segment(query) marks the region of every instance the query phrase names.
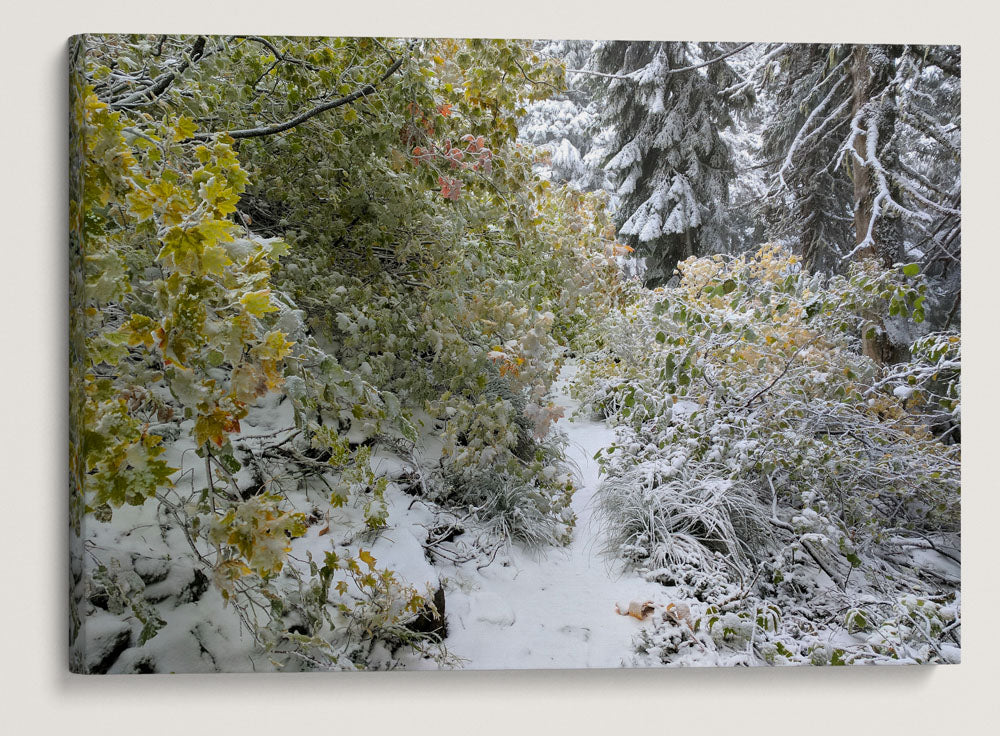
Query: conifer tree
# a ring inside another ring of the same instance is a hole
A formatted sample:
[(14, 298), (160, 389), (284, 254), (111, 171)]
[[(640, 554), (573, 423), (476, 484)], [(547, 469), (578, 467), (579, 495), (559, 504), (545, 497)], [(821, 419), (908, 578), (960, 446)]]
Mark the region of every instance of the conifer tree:
[[(835, 273), (857, 258), (874, 257), (887, 269), (900, 261), (918, 262), (934, 280), (932, 320), (942, 324), (953, 318), (958, 305), (960, 246), (959, 116), (953, 112), (958, 108), (960, 55), (956, 47), (780, 44), (765, 48), (756, 67), (726, 93), (737, 93), (758, 74), (773, 83), (775, 100), (766, 128), (763, 153), (773, 167), (773, 184), (768, 212), (771, 236), (790, 239), (812, 268)], [(888, 363), (903, 357), (906, 352), (888, 336), (888, 330), (865, 351)], [(909, 341), (897, 335), (896, 343)]]
[[(787, 240), (810, 269), (833, 273), (842, 269), (843, 245), (853, 241), (853, 191), (850, 180), (834, 167), (843, 139), (838, 133), (846, 126), (850, 102), (850, 84), (845, 70), (851, 50), (846, 46), (792, 44), (785, 47), (779, 68), (772, 76), (774, 100), (764, 126), (762, 156), (774, 162), (774, 189), (765, 209), (768, 238)], [(808, 139), (798, 136), (808, 127)], [(827, 124), (821, 126), (815, 123), (817, 116)]]
[[(780, 44), (764, 49), (760, 62), (747, 78), (760, 74), (773, 90), (774, 102), (765, 127), (763, 155), (773, 165), (772, 236), (791, 237), (809, 263), (828, 272), (838, 270), (843, 263), (865, 253), (876, 256), (887, 266), (909, 255), (934, 260), (957, 261), (960, 226), (959, 134), (961, 117), (955, 114), (959, 96), (960, 56), (956, 47)], [(741, 84), (726, 92), (741, 90)]]
[(613, 154), (605, 167), (617, 181), (619, 236), (646, 259), (646, 284), (654, 286), (667, 282), (677, 262), (689, 256), (726, 250), (725, 214), (731, 175), (731, 155), (718, 132), (732, 123), (731, 112), (747, 94), (725, 100), (719, 93), (736, 80), (733, 71), (722, 58), (743, 47), (725, 48), (719, 44), (694, 44), (671, 42), (614, 42), (600, 44), (595, 55), (596, 70), (606, 78), (607, 96), (603, 119), (615, 126), (615, 137), (610, 147)]
[(536, 147), (540, 155), (535, 169), (543, 178), (565, 182), (582, 191), (612, 190), (608, 174), (602, 167), (613, 132), (602, 120), (602, 86), (598, 80), (581, 70), (592, 60), (594, 42), (583, 40), (540, 40), (535, 43), (535, 49), (543, 58), (554, 57), (566, 64), (568, 75), (566, 89), (529, 105), (524, 121), (520, 126), (520, 139)]

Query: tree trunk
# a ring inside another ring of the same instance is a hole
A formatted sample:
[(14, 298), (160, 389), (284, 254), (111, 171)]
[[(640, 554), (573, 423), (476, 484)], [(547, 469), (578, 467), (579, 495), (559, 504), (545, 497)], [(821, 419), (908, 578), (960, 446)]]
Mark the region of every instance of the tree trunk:
[[(854, 206), (855, 246), (864, 241), (872, 215), (873, 202), (871, 172), (856, 159), (852, 159), (851, 171), (854, 188)], [(856, 117), (862, 109), (869, 103), (872, 85), (872, 73), (867, 46), (860, 44), (854, 47), (851, 69), (853, 89), (852, 102), (852, 117)], [(867, 134), (863, 134), (854, 139), (854, 150), (863, 160), (866, 156), (867, 144)], [(874, 243), (856, 254), (860, 258), (876, 256)]]
[[(888, 90), (893, 76), (893, 65), (889, 47), (859, 44), (854, 47), (851, 70), (853, 86), (852, 116), (860, 116), (859, 126), (863, 132), (854, 139), (853, 148), (860, 159), (867, 159), (870, 146), (874, 145), (875, 153), (886, 169), (893, 164), (885, 158), (893, 154), (887, 147), (896, 122), (895, 98)], [(868, 237), (871, 229), (871, 242), (856, 254), (858, 258), (876, 257), (884, 268), (890, 268), (902, 257), (902, 233), (900, 219), (896, 213), (886, 211), (885, 206), (876, 214), (875, 203), (878, 188), (877, 173), (872, 165), (862, 165), (854, 158), (851, 169), (854, 188), (854, 211), (855, 245), (861, 245)], [(863, 353), (880, 364), (896, 363), (907, 359), (909, 355), (908, 346), (893, 342), (886, 328), (884, 315), (869, 315), (880, 327), (873, 338), (863, 337)], [(890, 185), (890, 195), (898, 201), (899, 193)], [(877, 139), (871, 142), (868, 137), (873, 127)], [(878, 220), (872, 225), (872, 218), (877, 216)]]

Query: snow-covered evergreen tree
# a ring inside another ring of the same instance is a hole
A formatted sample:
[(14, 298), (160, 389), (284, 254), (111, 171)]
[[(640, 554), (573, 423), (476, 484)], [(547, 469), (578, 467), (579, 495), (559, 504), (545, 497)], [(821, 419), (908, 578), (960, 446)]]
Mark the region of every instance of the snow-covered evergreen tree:
[(887, 267), (901, 260), (920, 262), (935, 281), (936, 319), (943, 322), (957, 301), (960, 259), (960, 126), (959, 103), (960, 51), (955, 47), (775, 44), (761, 50), (759, 62), (728, 93), (739, 93), (757, 79), (765, 80), (763, 92), (774, 97), (765, 128), (763, 152), (774, 178), (766, 213), (771, 237), (789, 240), (813, 268), (829, 272), (840, 271), (852, 259), (866, 253), (877, 256)]
[(689, 256), (727, 250), (726, 215), (732, 171), (731, 154), (719, 131), (732, 123), (731, 110), (738, 104), (735, 98), (724, 99), (719, 92), (737, 80), (732, 69), (721, 57), (738, 49), (717, 44), (612, 41), (598, 45), (594, 65), (605, 81), (606, 96), (602, 119), (616, 128), (606, 169), (615, 179), (620, 200), (616, 216), (620, 237), (646, 259), (646, 283), (654, 286), (668, 281), (677, 262)]
[(840, 271), (844, 263), (842, 259), (853, 240), (853, 188), (850, 180), (836, 165), (850, 111), (851, 90), (847, 70), (850, 47), (812, 44), (783, 44), (765, 50), (762, 56), (773, 93), (773, 102), (764, 126), (762, 156), (771, 162), (775, 185), (765, 210), (768, 222), (767, 233), (770, 239), (786, 241), (803, 258), (809, 268), (830, 272)]
[(960, 93), (961, 61), (960, 48), (953, 46), (928, 46), (907, 49), (900, 62), (900, 99), (898, 125), (899, 150), (897, 175), (908, 207), (921, 212), (926, 216), (904, 218), (904, 246), (907, 260), (920, 262), (924, 273), (932, 279), (931, 299), (935, 302), (931, 317), (937, 326), (948, 327), (958, 316), (961, 286), (961, 136)]
[[(567, 76), (568, 90), (533, 103), (528, 107), (526, 116), (520, 127), (520, 139), (536, 147), (543, 156), (534, 169), (545, 179), (568, 182), (571, 186), (584, 191), (611, 189), (609, 177), (602, 167), (613, 133), (611, 127), (602, 123), (598, 93), (601, 89), (592, 77), (576, 73)], [(537, 41), (535, 47), (541, 56), (561, 58), (568, 69), (584, 68), (591, 60), (594, 42), (581, 40)]]

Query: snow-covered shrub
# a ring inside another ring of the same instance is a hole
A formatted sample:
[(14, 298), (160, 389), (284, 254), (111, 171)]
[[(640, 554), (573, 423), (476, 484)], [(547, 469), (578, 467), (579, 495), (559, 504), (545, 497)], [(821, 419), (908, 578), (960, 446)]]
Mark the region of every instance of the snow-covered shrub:
[[(618, 427), (618, 441), (599, 455), (607, 477), (601, 489), (603, 515), (613, 550), (646, 571), (662, 563), (668, 572), (657, 575), (704, 597), (706, 585), (682, 574), (689, 558), (713, 575), (717, 597), (739, 578), (743, 597), (751, 601), (755, 592), (782, 599), (781, 608), (803, 606), (822, 588), (841, 596), (848, 591), (890, 590), (899, 595), (953, 595), (956, 581), (921, 570), (901, 549), (945, 550), (958, 544), (960, 495), (960, 446), (930, 430), (943, 416), (956, 423), (960, 416), (958, 340), (956, 335), (929, 335), (913, 341), (911, 362), (884, 367), (862, 353), (865, 338), (879, 328), (883, 314), (921, 324), (924, 287), (918, 271), (910, 266), (887, 272), (868, 262), (856, 265), (846, 276), (827, 278), (806, 273), (794, 255), (767, 245), (753, 255), (691, 259), (680, 265), (681, 278), (677, 288), (661, 289), (608, 318), (603, 350), (593, 353), (579, 374), (575, 390), (585, 405), (608, 416)], [(726, 566), (712, 556), (713, 546), (697, 540), (700, 534), (726, 552)]]
[(444, 427), (444, 457), (442, 461), (442, 489), (435, 497), (447, 505), (468, 508), (504, 542), (518, 541), (528, 547), (567, 542), (574, 522), (570, 504), (574, 487), (570, 472), (564, 465), (562, 438), (546, 429), (540, 437), (535, 424), (526, 412), (527, 402), (508, 379), (491, 366), (491, 375), (478, 402), (460, 404)]
[(822, 602), (817, 607), (823, 615), (782, 599), (780, 604), (754, 595), (711, 605), (697, 601), (671, 606), (639, 633), (636, 641), (637, 661), (673, 665), (695, 664), (724, 666), (745, 665), (818, 665), (954, 663), (960, 662), (958, 598), (954, 596), (938, 600), (910, 595), (889, 601), (868, 600), (845, 606), (831, 602), (832, 610)]
[[(282, 271), (283, 287), (303, 306), (326, 351), (337, 356), (335, 363), (320, 361), (320, 375), (329, 374), (313, 395), (364, 395), (363, 387), (378, 386), (377, 396), (362, 403), (361, 418), (352, 416), (351, 406), (334, 419), (341, 427), (332, 430), (328, 411), (324, 428), (312, 428), (329, 446), (345, 429), (355, 443), (382, 431), (417, 443), (417, 452), (455, 477), (487, 470), (504, 479), (501, 487), (528, 488), (545, 503), (535, 504), (563, 530), (573, 523), (568, 503), (573, 489), (554, 444), (546, 441), (552, 422), (562, 414), (548, 393), (560, 366), (562, 348), (581, 349), (594, 339), (591, 328), (607, 310), (627, 297), (615, 259), (618, 255), (602, 200), (598, 197), (542, 183), (535, 190), (530, 246), (513, 252), (500, 230), (488, 225), (484, 233), (444, 233), (440, 243), (434, 243), (436, 265), (425, 274), (427, 289), (397, 277), (391, 267), (365, 278), (323, 267), (314, 259), (303, 259)], [(426, 243), (402, 246), (395, 257), (430, 259)], [(462, 197), (472, 208), (487, 208), (471, 187)], [(441, 443), (417, 441), (421, 433), (433, 433)], [(312, 400), (312, 411), (324, 402)], [(383, 420), (372, 426), (372, 415)]]
[(275, 615), (268, 627), (259, 634), (266, 651), (288, 656), (298, 669), (390, 669), (396, 667), (402, 653), (433, 658), (444, 664), (453, 661), (437, 635), (417, 631), (410, 625), (430, 599), (429, 590), (426, 596), (404, 581), (393, 570), (379, 566), (370, 551), (360, 548), (355, 556), (338, 556), (335, 551), (326, 553), (321, 563), (309, 555), (305, 570), (289, 569), (296, 586), (286, 596), (270, 602)]
[(895, 397), (901, 400), (909, 411), (919, 413), (929, 430), (946, 442), (960, 442), (961, 412), (961, 336), (954, 332), (935, 332), (919, 337), (910, 346), (911, 357), (909, 361), (891, 366), (877, 384), (877, 389), (890, 389)]
[[(763, 496), (834, 514), (853, 538), (862, 526), (926, 525), (953, 528), (957, 518), (958, 451), (932, 438), (921, 415), (912, 412), (872, 360), (856, 353), (858, 327), (865, 328), (873, 300), (917, 304), (904, 280), (895, 285), (884, 275), (877, 290), (866, 291), (873, 281), (868, 270), (827, 281), (804, 273), (794, 257), (768, 247), (752, 258), (688, 260), (682, 267), (683, 278), (678, 288), (655, 293), (647, 304), (627, 311), (609, 325), (608, 351), (583, 377), (582, 389), (591, 404), (602, 408), (633, 433), (622, 440), (640, 446), (687, 448), (686, 462), (708, 461), (722, 464), (725, 478), (747, 477)], [(957, 371), (957, 360), (947, 365)]]

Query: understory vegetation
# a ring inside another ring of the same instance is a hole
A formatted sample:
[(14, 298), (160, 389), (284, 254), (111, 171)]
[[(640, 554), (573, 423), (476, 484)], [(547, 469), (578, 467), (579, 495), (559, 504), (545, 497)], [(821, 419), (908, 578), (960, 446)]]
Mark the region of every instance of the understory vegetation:
[(950, 564), (958, 559), (960, 480), (959, 446), (940, 434), (940, 422), (956, 422), (960, 405), (959, 368), (960, 337), (955, 333), (928, 333), (913, 345), (914, 359), (885, 372), (859, 350), (867, 313), (894, 302), (919, 308), (924, 285), (914, 270), (881, 271), (866, 262), (832, 279), (807, 273), (794, 255), (769, 245), (752, 254), (686, 260), (677, 288), (650, 291), (598, 329), (606, 344), (588, 360), (576, 387), (584, 401), (618, 426), (618, 441), (599, 454), (607, 476), (598, 494), (609, 552), (639, 567), (645, 575), (692, 597), (688, 623), (701, 635), (685, 638), (668, 616), (664, 631), (651, 633), (649, 646), (667, 661), (683, 647), (710, 646), (732, 654), (729, 661), (852, 662), (884, 660), (950, 661), (957, 656), (957, 566), (939, 570), (907, 555), (907, 551), (934, 549)]
[[(559, 173), (543, 135), (529, 144), (519, 128), (571, 100), (592, 110), (601, 78), (573, 83), (569, 63), (590, 64), (580, 48), (504, 40), (91, 35), (70, 45), (70, 371), (71, 667), (80, 672), (311, 670), (461, 665), (447, 645), (447, 570), (505, 564), (513, 547), (543, 556), (578, 535), (572, 503), (581, 475), (568, 461), (555, 381), (568, 362), (578, 366), (572, 394), (615, 427), (617, 440), (598, 454), (604, 476), (596, 497), (606, 554), (671, 590), (675, 603), (637, 636), (641, 663), (761, 664), (959, 661), (961, 347), (955, 269), (933, 247), (888, 252), (876, 220), (924, 202), (930, 214), (913, 227), (955, 259), (958, 194), (947, 190), (951, 170), (925, 135), (926, 158), (909, 161), (905, 199), (873, 142), (851, 166), (871, 176), (858, 195), (875, 201), (855, 249), (833, 269), (790, 235), (802, 203), (794, 203), (772, 241), (748, 243), (753, 223), (707, 221), (703, 247), (700, 215), (656, 213), (656, 206), (705, 207), (695, 196), (728, 197), (730, 183), (721, 172), (697, 186), (682, 136), (656, 144), (677, 154), (650, 175), (640, 216), (623, 212), (635, 196), (613, 177), (638, 178), (637, 158), (607, 149), (603, 169), (590, 160), (586, 187)], [(693, 47), (637, 55), (653, 83), (652, 61), (682, 73), (655, 94), (684, 95), (691, 108), (669, 109), (671, 131), (692, 115), (716, 148), (704, 159), (723, 169), (734, 163), (716, 129), (720, 96), (705, 113), (698, 100), (740, 87), (728, 126), (768, 80), (753, 64), (791, 51)], [(932, 89), (951, 100), (957, 92), (942, 72), (952, 57), (926, 57)], [(587, 112), (598, 143), (613, 147), (612, 121)], [(642, 285), (643, 262), (620, 238), (623, 222), (654, 274)], [(910, 52), (896, 58), (905, 82), (923, 74)], [(862, 104), (846, 149), (877, 130), (864, 125)], [(596, 61), (634, 59), (625, 49), (605, 48)], [(787, 143), (787, 169), (806, 143), (793, 135)], [(723, 52), (740, 63), (723, 74), (711, 59)], [(820, 60), (843, 72), (849, 48)], [(570, 171), (585, 159), (557, 144)], [(919, 97), (906, 112), (929, 126)], [(757, 214), (766, 218), (784, 194), (776, 193)], [(745, 177), (737, 191), (761, 191)]]

